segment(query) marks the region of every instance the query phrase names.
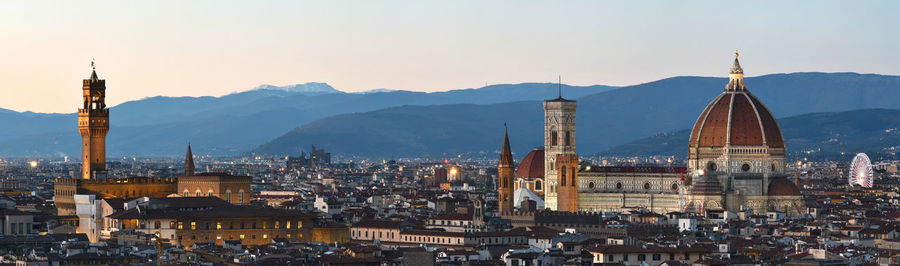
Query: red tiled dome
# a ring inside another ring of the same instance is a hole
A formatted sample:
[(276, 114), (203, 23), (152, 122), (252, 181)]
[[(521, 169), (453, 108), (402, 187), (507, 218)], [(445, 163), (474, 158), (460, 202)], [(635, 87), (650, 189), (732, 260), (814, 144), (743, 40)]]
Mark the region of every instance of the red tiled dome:
[(536, 148), (528, 153), (521, 162), (518, 167), (516, 174), (516, 178), (544, 178), (544, 148)]
[(800, 191), (794, 183), (784, 178), (777, 178), (769, 184), (768, 189), (768, 196), (792, 196), (801, 195)]
[(690, 147), (723, 147), (727, 144), (735, 146), (767, 146), (773, 148), (784, 148), (784, 141), (779, 126), (771, 113), (755, 96), (748, 92), (742, 78), (743, 72), (736, 58), (731, 73), (732, 77), (724, 92), (711, 102), (704, 110), (699, 117), (693, 128), (689, 142)]

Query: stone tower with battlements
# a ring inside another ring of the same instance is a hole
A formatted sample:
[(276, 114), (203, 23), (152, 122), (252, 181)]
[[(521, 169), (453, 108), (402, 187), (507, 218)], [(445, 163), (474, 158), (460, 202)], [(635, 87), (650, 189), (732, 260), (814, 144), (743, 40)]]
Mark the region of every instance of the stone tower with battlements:
[(109, 129), (109, 110), (105, 104), (105, 80), (99, 79), (94, 69), (89, 79), (83, 80), (83, 106), (78, 111), (78, 124), (79, 132), (82, 137), (82, 179), (89, 179), (101, 177), (105, 177), (106, 173), (105, 148), (105, 139)]

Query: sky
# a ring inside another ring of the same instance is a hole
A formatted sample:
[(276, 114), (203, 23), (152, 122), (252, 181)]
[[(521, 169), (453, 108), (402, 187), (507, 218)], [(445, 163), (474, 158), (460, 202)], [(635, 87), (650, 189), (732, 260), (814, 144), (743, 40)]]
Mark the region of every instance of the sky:
[(340, 90), (351, 92), (383, 88), (396, 90), (435, 91), (481, 87), (490, 84), (556, 81), (559, 74), (567, 85), (632, 85), (674, 76), (726, 76), (736, 48), (747, 76), (808, 71), (900, 74), (900, 1), (385, 1), (0, 1), (0, 108), (22, 111), (72, 113), (81, 105), (81, 80), (90, 77), (90, 61), (95, 58), (98, 75), (107, 81), (107, 104), (111, 105), (152, 96), (218, 96), (251, 89), (261, 84), (285, 85), (309, 82), (325, 82)]

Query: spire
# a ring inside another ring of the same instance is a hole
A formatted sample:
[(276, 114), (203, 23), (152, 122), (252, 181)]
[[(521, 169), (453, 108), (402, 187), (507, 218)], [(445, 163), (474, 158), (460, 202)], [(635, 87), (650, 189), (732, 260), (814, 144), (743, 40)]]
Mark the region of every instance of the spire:
[(503, 143), (502, 146), (499, 163), (499, 167), (513, 167), (513, 160), (510, 146), (508, 136), (508, 128), (506, 128), (506, 123), (504, 123), (505, 130)]
[(184, 166), (184, 176), (193, 176), (194, 174), (195, 167), (190, 143), (189, 142), (187, 149)]
[(729, 82), (726, 87), (726, 91), (746, 91), (746, 86), (743, 81), (743, 77), (744, 73), (742, 68), (738, 60), (739, 54), (736, 49), (734, 55), (735, 59), (729, 73)]
[(96, 73), (95, 62), (96, 61), (92, 58), (91, 64), (92, 72), (90, 79), (91, 82), (95, 82), (99, 81), (99, 79)]
[(558, 76), (558, 98), (561, 99), (562, 99), (561, 94), (561, 76), (562, 75)]
[(743, 74), (743, 71), (741, 67), (738, 59), (739, 55), (738, 51), (736, 50), (734, 54), (735, 59), (732, 67), (730, 71), (730, 74)]

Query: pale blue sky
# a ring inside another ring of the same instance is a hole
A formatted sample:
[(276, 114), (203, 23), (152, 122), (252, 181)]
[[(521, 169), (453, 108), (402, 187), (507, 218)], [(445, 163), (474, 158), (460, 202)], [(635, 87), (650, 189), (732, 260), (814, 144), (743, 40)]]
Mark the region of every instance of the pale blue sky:
[(562, 74), (564, 83), (578, 85), (630, 85), (678, 75), (726, 76), (735, 49), (740, 49), (742, 64), (749, 77), (772, 73), (813, 71), (900, 74), (900, 2), (892, 1), (424, 1), (55, 1), (0, 1), (0, 77), (4, 97), (0, 97), (0, 108), (46, 112), (73, 112), (80, 104), (80, 79), (88, 78), (91, 58), (96, 58), (99, 76), (107, 80), (110, 105), (154, 95), (182, 96), (219, 95), (246, 90), (263, 83), (282, 85), (314, 81), (327, 83), (342, 91), (359, 91), (379, 88), (432, 91), (477, 87), (487, 84), (555, 81)]

